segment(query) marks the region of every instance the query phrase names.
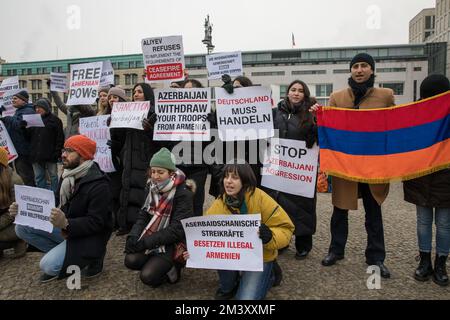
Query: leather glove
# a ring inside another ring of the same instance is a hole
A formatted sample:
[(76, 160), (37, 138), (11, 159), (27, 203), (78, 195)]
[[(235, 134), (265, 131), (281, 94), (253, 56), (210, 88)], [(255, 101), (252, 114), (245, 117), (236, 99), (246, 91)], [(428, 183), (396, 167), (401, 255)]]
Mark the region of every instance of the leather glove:
[(57, 208), (53, 208), (52, 210), (51, 208), (50, 221), (54, 227), (62, 229), (65, 229), (68, 225), (68, 221), (66, 217), (65, 216), (64, 212)]
[(232, 94), (234, 92), (234, 88), (232, 83), (231, 78), (228, 74), (224, 74), (222, 77), (222, 80), (224, 83), (222, 87), (224, 89), (230, 94)]
[(141, 252), (148, 249), (149, 250), (151, 250), (157, 247), (157, 245), (154, 240), (156, 238), (152, 236), (148, 236), (138, 241), (135, 246), (136, 252)]
[(20, 123), (20, 127), (22, 128), (26, 128), (27, 126), (27, 121), (23, 120), (21, 120)]
[(211, 112), (207, 114), (207, 119), (210, 123), (211, 128), (212, 127), (215, 127), (217, 123), (216, 118), (216, 114), (212, 112)]
[(138, 242), (138, 237), (136, 236), (128, 236), (126, 242), (125, 249), (125, 253), (133, 253), (137, 252), (135, 250), (136, 243)]
[(9, 210), (9, 215), (14, 218), (17, 216), (18, 212), (18, 204), (15, 202), (14, 202), (10, 205)]
[(142, 123), (144, 130), (145, 131), (149, 131), (153, 129), (157, 119), (157, 117), (156, 113), (152, 113), (149, 118), (145, 119), (143, 119)]
[(273, 236), (272, 232), (269, 227), (268, 228), (266, 224), (261, 224), (259, 228), (259, 236), (262, 241), (263, 244), (266, 244), (271, 241), (271, 240)]

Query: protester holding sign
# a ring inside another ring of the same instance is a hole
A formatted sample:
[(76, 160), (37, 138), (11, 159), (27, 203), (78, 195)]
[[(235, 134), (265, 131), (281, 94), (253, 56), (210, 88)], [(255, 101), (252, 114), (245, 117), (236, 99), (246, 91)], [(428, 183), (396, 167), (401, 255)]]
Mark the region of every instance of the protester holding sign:
[[(32, 162), (35, 178), (35, 182), (37, 187), (45, 189), (50, 189), (56, 193), (58, 186), (58, 176), (57, 163), (61, 156), (61, 151), (64, 144), (64, 138), (63, 125), (61, 120), (51, 112), (50, 104), (44, 99), (40, 99), (34, 103), (36, 111), (42, 118), (45, 127), (35, 127), (28, 129), (31, 136), (31, 152), (30, 159)], [(47, 186), (47, 174), (50, 179), (50, 187)]]
[(287, 214), (279, 204), (263, 191), (256, 187), (256, 179), (249, 165), (232, 163), (225, 166), (221, 181), (221, 191), (219, 196), (207, 211), (205, 215), (226, 214), (261, 214), (261, 224), (259, 228), (259, 236), (263, 244), (263, 259), (264, 263), (262, 272), (242, 271), (244, 272), (219, 270), (220, 286), (215, 295), (215, 299), (230, 299), (234, 297), (238, 300), (257, 300), (264, 299), (269, 289), (274, 283), (278, 284), (281, 280), (281, 269), (276, 262), (279, 249), (288, 245), (293, 234), (294, 226)]
[(97, 116), (108, 114), (112, 113), (110, 109), (108, 113), (109, 106), (108, 99), (108, 97), (109, 87), (101, 87), (103, 88), (99, 88), (98, 94), (97, 109)]
[[(306, 148), (311, 149), (318, 139), (316, 122), (313, 114), (309, 112), (310, 107), (314, 105), (316, 101), (310, 94), (309, 88), (303, 81), (295, 80), (288, 86), (286, 98), (279, 103), (276, 109), (273, 110), (274, 116), (274, 126), (279, 132), (279, 138), (306, 141)], [(288, 213), (295, 225), (295, 233), (296, 259), (305, 259), (312, 247), (312, 236), (316, 230), (316, 189), (314, 192), (314, 196), (310, 198), (270, 189), (266, 190)]]
[(14, 248), (14, 253), (8, 257), (13, 258), (19, 258), (26, 254), (27, 246), (26, 242), (19, 238), (15, 232), (14, 219), (9, 214), (9, 208), (15, 197), (14, 189), (14, 185), (23, 185), (22, 179), (8, 166), (8, 151), (4, 148), (0, 148), (0, 259), (3, 255), (3, 250), (11, 248)]
[(163, 148), (153, 156), (150, 162), (150, 167), (148, 171), (148, 181), (149, 191), (137, 220), (127, 238), (125, 249), (125, 266), (133, 270), (140, 270), (140, 280), (148, 286), (156, 287), (165, 282), (174, 283), (179, 280), (181, 267), (174, 259), (177, 243), (185, 241), (184, 231), (180, 220), (193, 216), (193, 194), (195, 190), (195, 183), (191, 180), (187, 180), (183, 172), (175, 167), (175, 157), (167, 148)]
[(32, 104), (28, 103), (29, 97), (27, 90), (22, 90), (13, 96), (12, 103), (13, 101), (13, 106), (16, 110), (13, 116), (8, 116), (1, 118), (4, 123), (18, 154), (18, 157), (15, 161), (15, 169), (26, 185), (31, 186), (35, 185), (33, 168), (30, 158), (31, 147), (30, 144), (30, 136), (26, 129), (27, 123), (23, 119), (23, 115), (30, 114), (35, 114), (35, 112)]
[[(50, 216), (50, 222), (53, 226), (53, 233), (34, 229), (27, 226), (16, 225), (16, 231), (19, 237), (47, 254), (40, 260), (40, 268), (44, 272), (39, 279), (42, 283), (67, 276), (67, 267), (72, 266), (78, 266), (81, 270), (81, 275), (88, 278), (99, 275), (103, 269), (103, 261), (106, 251), (106, 246), (111, 234), (112, 226), (112, 220), (110, 207), (112, 202), (111, 191), (108, 179), (93, 160), (96, 149), (96, 143), (85, 136), (75, 135), (66, 140), (62, 154), (63, 169), (62, 180), (60, 187), (57, 208), (52, 208)], [(10, 207), (10, 214), (15, 217), (18, 213), (18, 203), (13, 203)]]

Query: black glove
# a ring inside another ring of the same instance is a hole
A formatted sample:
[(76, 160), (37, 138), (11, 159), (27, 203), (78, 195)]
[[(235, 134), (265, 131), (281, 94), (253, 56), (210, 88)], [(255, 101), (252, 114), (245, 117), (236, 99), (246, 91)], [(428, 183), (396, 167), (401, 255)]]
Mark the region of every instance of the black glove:
[(157, 247), (157, 245), (154, 240), (155, 238), (151, 236), (148, 236), (143, 239), (140, 240), (136, 243), (135, 248), (136, 252), (141, 252), (147, 249), (150, 250), (151, 250)]
[(107, 140), (107, 144), (111, 149), (118, 148), (120, 147), (120, 143), (118, 141), (112, 140)]
[(109, 117), (108, 118), (106, 122), (107, 126), (109, 127), (111, 123), (111, 116)]
[(152, 113), (149, 118), (145, 119), (143, 119), (142, 123), (144, 130), (144, 131), (148, 131), (153, 129), (157, 119), (157, 117), (156, 113)]
[(259, 236), (262, 241), (263, 244), (266, 244), (271, 241), (271, 240), (273, 236), (272, 232), (269, 227), (268, 228), (266, 224), (261, 224), (259, 228)]
[(138, 242), (138, 237), (136, 236), (128, 236), (126, 242), (125, 249), (125, 253), (133, 253), (137, 252), (135, 250), (136, 243)]
[(228, 74), (224, 74), (222, 77), (222, 80), (224, 83), (222, 87), (223, 88), (230, 94), (232, 94), (234, 92), (234, 88), (232, 83), (231, 78)]
[(26, 128), (27, 126), (27, 121), (23, 120), (21, 120), (19, 125), (20, 125), (21, 128)]
[(51, 80), (49, 79), (47, 79), (46, 84), (47, 82), (47, 87), (50, 89), (51, 84)]
[(207, 119), (210, 123), (211, 128), (212, 127), (215, 127), (217, 123), (216, 118), (216, 114), (212, 112), (211, 112), (207, 114)]

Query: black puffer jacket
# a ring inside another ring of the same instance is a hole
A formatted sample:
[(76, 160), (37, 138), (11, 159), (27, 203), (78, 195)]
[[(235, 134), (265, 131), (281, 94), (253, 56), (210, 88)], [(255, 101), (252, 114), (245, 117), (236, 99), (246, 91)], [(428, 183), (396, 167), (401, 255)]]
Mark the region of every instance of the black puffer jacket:
[(98, 259), (103, 259), (106, 251), (106, 247), (112, 231), (112, 223), (111, 204), (112, 200), (110, 184), (108, 177), (100, 169), (98, 165), (94, 162), (87, 174), (76, 182), (74, 191), (71, 200), (61, 208), (69, 222), (68, 231), (63, 233), (67, 240), (67, 247), (63, 267), (60, 273), (60, 278), (67, 276), (66, 272), (66, 268), (71, 265), (77, 265), (81, 268)]
[[(191, 180), (185, 180), (187, 181), (178, 186), (173, 200), (171, 216), (169, 226), (151, 235), (151, 237), (155, 237), (157, 246), (166, 245), (166, 251), (165, 256), (171, 259), (175, 244), (182, 241), (185, 242), (185, 236), (181, 221), (183, 219), (189, 218), (194, 216), (193, 205), (193, 201), (195, 185)], [(141, 209), (136, 222), (133, 226), (128, 236), (140, 237), (143, 231), (150, 221), (152, 216), (148, 212)]]
[(411, 203), (424, 207), (446, 208), (450, 208), (450, 169), (445, 169), (429, 175), (419, 178), (407, 181), (405, 181), (403, 185), (404, 189), (404, 200)]
[(51, 113), (46, 113), (42, 118), (45, 127), (35, 127), (28, 129), (31, 134), (31, 151), (30, 160), (33, 162), (52, 162), (56, 163), (60, 157), (64, 142), (64, 134), (62, 121), (58, 117)]
[[(309, 111), (309, 107), (316, 102), (312, 100), (311, 104), (298, 106), (293, 112), (283, 99), (273, 111), (274, 119), (274, 128), (279, 130), (279, 134), (282, 139), (304, 140), (311, 144), (318, 141), (317, 127), (313, 116)], [(316, 193), (313, 199), (290, 194), (271, 189), (263, 188), (272, 198), (278, 202), (289, 215), (295, 226), (295, 235), (300, 236), (311, 235), (315, 233), (316, 229)], [(299, 116), (302, 108), (304, 108), (304, 113), (308, 120), (301, 126)]]

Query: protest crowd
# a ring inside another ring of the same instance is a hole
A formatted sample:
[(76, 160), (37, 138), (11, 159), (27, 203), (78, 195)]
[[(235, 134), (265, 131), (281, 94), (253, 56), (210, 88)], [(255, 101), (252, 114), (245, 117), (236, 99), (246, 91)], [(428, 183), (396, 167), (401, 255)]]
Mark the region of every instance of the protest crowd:
[[(450, 157), (443, 154), (449, 149), (449, 123), (441, 120), (449, 117), (449, 80), (443, 75), (429, 75), (420, 86), (420, 101), (396, 108), (392, 89), (375, 87), (376, 62), (369, 54), (359, 53), (350, 61), (348, 86), (331, 94), (329, 106), (318, 105), (305, 82), (297, 79), (288, 85), (286, 97), (274, 102), (269, 89), (255, 85), (246, 76), (222, 74), (223, 86), (205, 89), (198, 80), (185, 77), (182, 68), (153, 69), (174, 80), (164, 82), (168, 88), (156, 90), (147, 81), (134, 85), (131, 102), (122, 88), (111, 84), (101, 86), (98, 65), (71, 69), (68, 101), (63, 101), (57, 91), (50, 91), (56, 105), (67, 117), (66, 125), (52, 113), (51, 102), (44, 98), (31, 102), (27, 90), (18, 90), (12, 97), (13, 113), (0, 119), (9, 136), (0, 151), (0, 258), (18, 259), (31, 250), (43, 252), (39, 265), (42, 283), (71, 276), (76, 265), (84, 278), (101, 277), (108, 242), (113, 232), (125, 243), (125, 252), (114, 253), (123, 256), (123, 269), (139, 270), (140, 281), (154, 288), (182, 281), (182, 268), (215, 269), (218, 275), (215, 299), (263, 300), (271, 287), (284, 285), (283, 269), (276, 259), (294, 241), (296, 260), (305, 260), (313, 248), (317, 222), (317, 192), (331, 192), (333, 209), (330, 225), (331, 241), (321, 263), (330, 268), (344, 258), (349, 229), (350, 210), (356, 210), (361, 197), (364, 208), (367, 237), (365, 263), (378, 267), (382, 278), (391, 278), (386, 257), (382, 205), (388, 195), (390, 181), (403, 180), (404, 200), (417, 206), (418, 263), (417, 270), (410, 270), (417, 281), (432, 280), (441, 287), (449, 284), (446, 266), (450, 245)], [(412, 124), (426, 126), (410, 116), (411, 124), (400, 119), (399, 123), (383, 123), (384, 112), (416, 107), (415, 116), (421, 116), (421, 103), (432, 109), (427, 112), (439, 128), (429, 126), (419, 132), (411, 147), (403, 147), (394, 130), (415, 133)], [(385, 156), (424, 151), (434, 147), (427, 160), (395, 163), (398, 175), (389, 176), (375, 165)], [(205, 196), (208, 192), (216, 200), (204, 211)], [(157, 78), (149, 66), (146, 70), (147, 80)], [(433, 220), (436, 226), (435, 246), (433, 250)], [(205, 189), (208, 174), (211, 178), (210, 190)], [(380, 145), (387, 137), (392, 137), (391, 144)], [(183, 121), (185, 115), (191, 115), (196, 121)], [(82, 90), (81, 86), (94, 87), (92, 91)], [(180, 106), (190, 105), (188, 114)]]

